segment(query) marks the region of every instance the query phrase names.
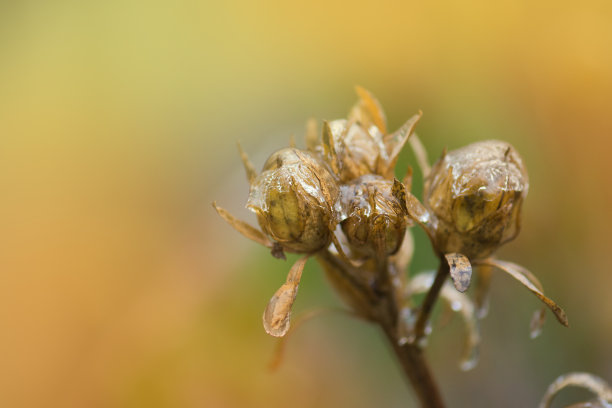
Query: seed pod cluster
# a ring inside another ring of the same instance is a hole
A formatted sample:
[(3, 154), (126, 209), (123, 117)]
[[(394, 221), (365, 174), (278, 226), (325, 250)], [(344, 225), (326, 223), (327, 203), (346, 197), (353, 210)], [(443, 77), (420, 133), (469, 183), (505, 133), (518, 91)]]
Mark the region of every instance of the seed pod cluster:
[[(522, 159), (510, 144), (495, 140), (480, 142), (443, 154), (433, 167), (429, 166), (424, 147), (413, 132), (421, 114), (415, 115), (395, 132), (388, 133), (385, 116), (377, 100), (367, 91), (358, 87), (359, 100), (351, 110), (347, 118), (325, 122), (319, 136), (316, 122), (310, 121), (307, 128), (306, 149), (284, 148), (273, 153), (264, 164), (262, 172), (258, 175), (245, 153), (241, 153), (250, 186), (247, 208), (256, 214), (260, 229), (234, 218), (230, 213), (214, 204), (219, 215), (245, 236), (269, 248), (275, 257), (284, 258), (286, 252), (304, 254), (292, 267), (285, 282), (272, 297), (263, 315), (264, 329), (271, 335), (281, 337), (289, 331), (291, 311), (307, 259), (315, 254), (325, 269), (333, 285), (356, 313), (370, 320), (382, 319), (386, 328), (396, 327), (392, 337), (400, 343), (417, 344), (426, 333), (428, 317), (447, 277), (451, 278), (457, 291), (466, 293), (460, 297), (467, 320), (480, 318), (481, 299), (486, 297), (487, 276), (491, 268), (502, 270), (524, 285), (548, 307), (562, 324), (568, 325), (564, 311), (544, 294), (539, 282), (526, 268), (491, 257), (498, 247), (516, 237), (520, 228), (520, 210), (528, 189), (528, 175)], [(407, 284), (404, 271), (411, 258), (413, 249), (410, 231), (413, 221), (424, 228), (441, 263), (435, 277), (424, 279), (421, 285)], [(394, 176), (396, 163), (400, 152), (407, 142), (411, 144), (424, 177), (423, 202), (410, 193), (411, 168), (401, 184)], [(472, 265), (479, 274), (476, 305), (472, 305), (467, 295), (472, 275)], [(411, 308), (408, 290), (428, 292), (419, 308)], [(532, 323), (532, 333), (538, 333), (544, 319), (544, 310), (539, 310)], [(472, 323), (469, 366), (476, 361), (471, 358), (478, 334)], [(455, 299), (446, 287), (444, 298)]]

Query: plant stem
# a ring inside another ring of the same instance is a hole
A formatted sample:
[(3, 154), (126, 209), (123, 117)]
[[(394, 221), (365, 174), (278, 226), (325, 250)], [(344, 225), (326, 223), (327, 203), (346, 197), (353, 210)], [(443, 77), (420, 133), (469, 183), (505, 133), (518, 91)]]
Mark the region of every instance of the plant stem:
[(449, 266), (443, 257), (441, 257), (439, 267), (435, 279), (424, 300), (421, 306), (420, 305), (418, 316), (415, 324), (414, 333), (415, 338), (414, 343), (418, 344), (420, 339), (425, 335), (425, 329), (430, 315), (434, 305), (439, 295), (443, 285), (450, 272)]
[(405, 374), (410, 382), (423, 408), (444, 408), (445, 406), (437, 385), (425, 358), (423, 351), (417, 344), (408, 343), (400, 345), (397, 338), (395, 328), (383, 327), (384, 331), (393, 348)]
[(319, 254), (318, 259), (325, 270), (330, 281), (338, 292), (356, 312), (366, 318), (379, 324), (390, 343), (404, 372), (416, 394), (422, 408), (445, 408), (439, 389), (427, 363), (422, 349), (416, 342), (399, 344), (398, 323), (400, 314), (398, 303), (393, 295), (393, 291), (389, 286), (389, 273), (382, 273), (384, 291), (376, 291), (362, 279), (364, 271), (351, 265), (346, 264), (326, 251)]

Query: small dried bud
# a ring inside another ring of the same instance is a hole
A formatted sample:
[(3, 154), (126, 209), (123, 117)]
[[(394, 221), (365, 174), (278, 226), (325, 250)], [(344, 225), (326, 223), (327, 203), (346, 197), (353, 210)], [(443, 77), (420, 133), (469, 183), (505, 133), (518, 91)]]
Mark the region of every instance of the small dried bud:
[(373, 175), (366, 175), (340, 187), (340, 196), (336, 205), (336, 211), (340, 213), (341, 226), (353, 251), (360, 255), (373, 256), (380, 252), (385, 256), (395, 253), (399, 248), (405, 235), (407, 225), (404, 211), (400, 200), (397, 196), (396, 188), (399, 183)]
[(263, 172), (252, 181), (247, 207), (256, 214), (261, 228), (270, 238), (280, 244), (282, 248), (291, 252), (304, 253), (311, 253), (330, 245), (332, 228), (336, 224), (332, 206), (338, 195), (338, 187), (331, 173), (312, 154), (293, 148), (286, 148), (273, 153), (264, 165)]
[(516, 151), (510, 144), (499, 141), (485, 141), (472, 144), (444, 155), (434, 166), (425, 186), (424, 197), (425, 205), (439, 218), (434, 238), (436, 248), (440, 253), (459, 252), (471, 259), (482, 258), (488, 256), (504, 243), (516, 237), (520, 227), (520, 208), (528, 189), (528, 179), (527, 172), (522, 160)]
[(388, 161), (388, 157), (386, 151), (383, 141), (383, 135), (377, 127), (372, 126), (368, 129), (364, 128), (358, 123), (341, 119), (329, 122), (329, 128), (331, 132), (333, 147), (336, 157), (337, 169), (340, 180), (345, 181), (353, 180), (363, 175), (377, 173), (377, 168), (379, 161)]
[(414, 115), (399, 129), (393, 133), (387, 133), (385, 116), (379, 103), (374, 96), (363, 88), (357, 87), (357, 92), (360, 98), (351, 110), (347, 119), (339, 119), (324, 124), (323, 131), (323, 147), (314, 149), (322, 155), (341, 182), (349, 182), (367, 174), (373, 174), (382, 176), (387, 179), (393, 179), (394, 168), (401, 150), (408, 139), (412, 134), (421, 114)]

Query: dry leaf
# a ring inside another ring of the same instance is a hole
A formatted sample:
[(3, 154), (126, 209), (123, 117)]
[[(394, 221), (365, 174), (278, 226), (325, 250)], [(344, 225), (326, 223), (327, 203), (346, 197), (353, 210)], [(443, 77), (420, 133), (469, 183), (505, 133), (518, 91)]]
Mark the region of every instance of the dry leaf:
[(380, 103), (369, 91), (360, 86), (356, 86), (355, 89), (360, 99), (360, 100), (353, 109), (349, 117), (354, 117), (360, 121), (364, 127), (369, 128), (371, 124), (375, 125), (381, 132), (383, 134), (387, 134), (385, 115)]
[(418, 164), (420, 168), (422, 173), (423, 179), (426, 179), (429, 175), (431, 171), (431, 166), (428, 159), (426, 149), (415, 132), (409, 139), (409, 143), (415, 155)]
[(469, 259), (460, 253), (450, 253), (444, 255), (450, 269), (450, 274), (456, 289), (460, 292), (465, 292), (468, 288), (470, 284), (472, 273), (472, 268)]
[(391, 134), (386, 136), (384, 139), (389, 161), (385, 164), (386, 168), (381, 170), (381, 174), (385, 175), (385, 177), (389, 178), (393, 176), (393, 172), (401, 151), (407, 142), (411, 137), (418, 122), (422, 116), (422, 112), (419, 112), (403, 124), (398, 130)]
[[(510, 262), (497, 260), (488, 258), (480, 261), (476, 261), (475, 264), (482, 265), (487, 265), (495, 267), (507, 273), (525, 286), (547, 306), (552, 310), (555, 316), (560, 323), (567, 327), (569, 325), (566, 313), (553, 301), (543, 294), (542, 286), (534, 275), (522, 266)], [(534, 329), (532, 319), (532, 332)], [(540, 324), (543, 320), (540, 317)]]
[(241, 144), (237, 141), (237, 145), (247, 176), (247, 177), (249, 184), (252, 184), (256, 177), (257, 177), (257, 173), (254, 168), (247, 155), (242, 148)]
[(269, 334), (276, 337), (281, 337), (285, 335), (289, 329), (290, 325), (291, 309), (297, 294), (298, 289), (303, 270), (308, 257), (307, 256), (298, 260), (292, 267), (288, 275), (285, 283), (278, 289), (270, 300), (263, 314), (263, 323), (265, 331)]
[(248, 238), (268, 248), (272, 249), (273, 245), (271, 241), (260, 231), (247, 223), (236, 218), (232, 215), (226, 210), (221, 207), (218, 207), (214, 201), (212, 204), (215, 209), (220, 216), (229, 224), (235, 229), (243, 235)]
[(549, 408), (553, 399), (560, 390), (570, 386), (585, 388), (597, 395), (599, 405), (582, 405), (585, 407), (594, 407), (601, 406), (607, 408), (612, 405), (612, 388), (602, 379), (589, 373), (579, 372), (573, 372), (558, 377), (548, 388), (538, 408)]
[(306, 131), (305, 138), (306, 146), (308, 150), (314, 152), (319, 144), (318, 139), (318, 129), (317, 119), (312, 118), (307, 121), (306, 126)]

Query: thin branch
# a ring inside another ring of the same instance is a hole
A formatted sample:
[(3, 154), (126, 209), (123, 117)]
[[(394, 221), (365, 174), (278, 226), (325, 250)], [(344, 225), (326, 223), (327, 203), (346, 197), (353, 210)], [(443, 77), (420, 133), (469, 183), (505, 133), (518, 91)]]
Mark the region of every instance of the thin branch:
[(414, 330), (414, 339), (413, 343), (416, 344), (422, 339), (425, 334), (425, 329), (434, 305), (439, 295), (445, 281), (448, 276), (450, 271), (448, 263), (446, 260), (441, 258), (438, 270), (434, 281), (421, 306), (420, 306)]

